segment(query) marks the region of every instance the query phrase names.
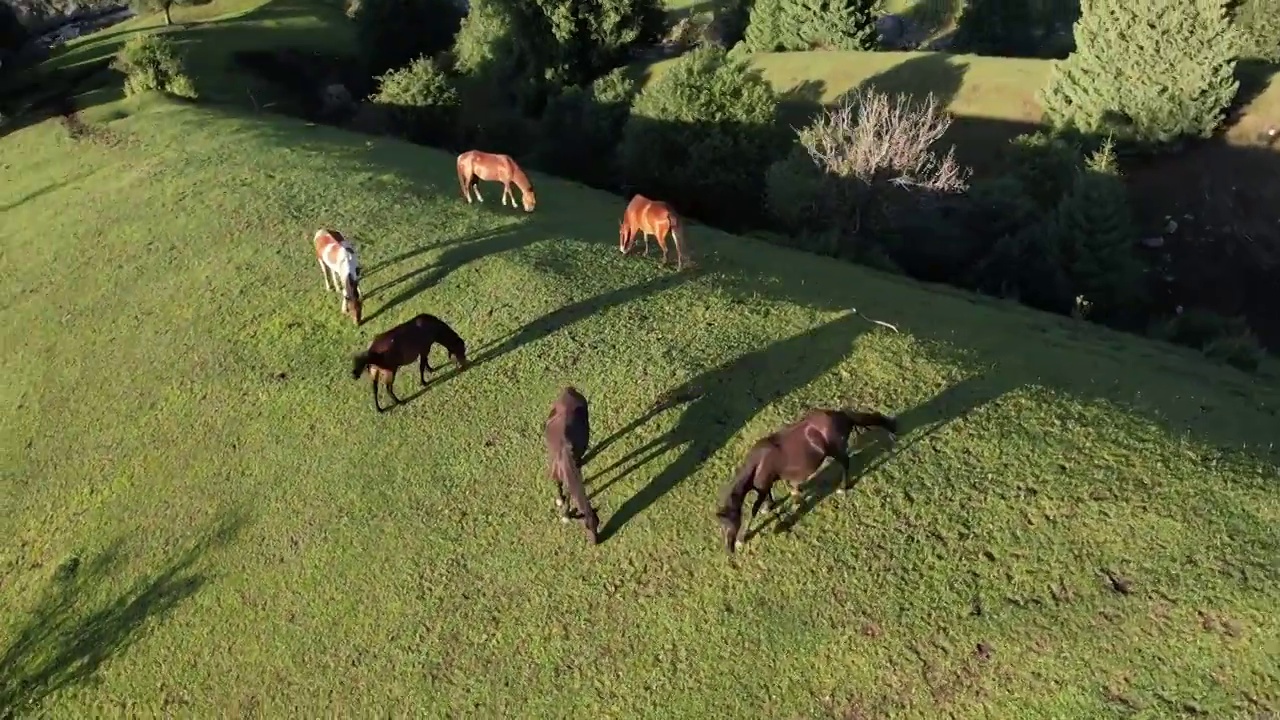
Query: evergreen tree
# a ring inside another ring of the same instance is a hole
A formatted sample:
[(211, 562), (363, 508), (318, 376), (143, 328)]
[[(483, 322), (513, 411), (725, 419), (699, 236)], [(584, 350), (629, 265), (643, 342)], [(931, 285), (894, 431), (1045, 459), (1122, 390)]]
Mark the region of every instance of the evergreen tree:
[(1074, 27), (1076, 50), (1065, 60), (1056, 63), (1041, 99), (1047, 117), (1058, 126), (1073, 126), (1083, 132), (1114, 135), (1118, 140), (1146, 145), (1168, 143), (1182, 136), (1208, 137), (1219, 125), (1239, 86), (1233, 76), (1238, 42), (1229, 20), (1225, 0), (1187, 0), (1171, 3), (1164, 0), (1089, 0), (1083, 3), (1082, 15)]
[(805, 51), (814, 49), (843, 50), (871, 50), (877, 47), (878, 35), (875, 25), (878, 0), (756, 0), (751, 9), (746, 34), (743, 42), (747, 50), (754, 52), (789, 51)]
[(958, 22), (953, 46), (956, 51), (983, 55), (1013, 57), (1035, 57), (1037, 46), (1034, 27), (1035, 21), (1030, 4), (1027, 0), (968, 0)]
[(1276, 64), (1280, 63), (1280, 0), (1239, 0), (1233, 14), (1233, 23), (1241, 37), (1241, 58)]

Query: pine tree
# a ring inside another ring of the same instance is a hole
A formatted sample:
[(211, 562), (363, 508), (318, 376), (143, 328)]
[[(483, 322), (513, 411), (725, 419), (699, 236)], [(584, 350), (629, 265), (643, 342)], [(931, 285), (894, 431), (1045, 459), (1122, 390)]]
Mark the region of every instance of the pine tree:
[(1033, 57), (1036, 51), (1036, 39), (1033, 32), (1034, 18), (1029, 0), (968, 0), (958, 22), (953, 46), (957, 51), (985, 55), (1011, 57)]
[(1072, 126), (1087, 133), (1110, 134), (1125, 142), (1145, 145), (1170, 143), (1182, 136), (1208, 137), (1219, 125), (1239, 86), (1234, 76), (1238, 40), (1228, 18), (1226, 0), (1085, 0), (1081, 17), (1074, 26), (1076, 49), (1067, 59), (1056, 63), (1041, 99), (1047, 118), (1059, 126)]
[(1058, 246), (1058, 253), (1077, 294), (1092, 304), (1094, 317), (1100, 320), (1118, 322), (1138, 314), (1138, 305), (1144, 295), (1144, 270), (1134, 251), (1136, 232), (1128, 202), (1126, 188), (1120, 175), (1112, 145), (1108, 142), (1088, 159), (1086, 166), (1078, 175), (1070, 192), (1059, 204), (1052, 220), (1050, 233)]
[(875, 12), (878, 0), (756, 0), (751, 10), (744, 43), (747, 49), (753, 52), (828, 50), (874, 50), (878, 41)]

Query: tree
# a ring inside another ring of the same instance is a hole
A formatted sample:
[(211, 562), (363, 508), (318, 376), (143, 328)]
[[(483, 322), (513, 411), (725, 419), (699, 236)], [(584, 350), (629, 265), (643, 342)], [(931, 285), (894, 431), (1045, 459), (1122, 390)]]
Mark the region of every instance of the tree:
[(542, 168), (554, 174), (574, 179), (601, 188), (617, 187), (617, 148), (630, 112), (630, 107), (638, 88), (635, 80), (629, 76), (624, 68), (618, 68), (593, 82), (588, 88), (568, 87), (552, 98), (543, 115), (536, 162)]
[(363, 0), (354, 12), (356, 42), (369, 74), (376, 76), (407, 65), (420, 56), (432, 57), (451, 46), (461, 24), (463, 12), (453, 0)]
[(632, 45), (654, 43), (663, 31), (665, 23), (663, 6), (656, 0), (601, 0), (587, 4), (576, 0), (506, 0), (510, 5), (528, 56), (533, 60), (531, 71), (558, 87), (586, 84), (625, 62)]
[(637, 96), (619, 148), (621, 165), (628, 180), (646, 195), (672, 202), (678, 210), (737, 227), (761, 215), (764, 170), (786, 150), (786, 132), (776, 123), (777, 96), (765, 79), (742, 60), (728, 58), (723, 48), (701, 47), (683, 56)]
[(1037, 48), (1032, 7), (1028, 0), (968, 0), (958, 22), (953, 47), (956, 51), (995, 56), (1016, 57), (1032, 57), (1036, 55)]
[(1280, 0), (1239, 0), (1232, 15), (1233, 24), (1241, 37), (1241, 58), (1280, 65)]
[(873, 50), (877, 47), (876, 10), (879, 0), (758, 0), (752, 5), (743, 45), (752, 52), (827, 50)]
[(139, 14), (144, 14), (156, 12), (163, 12), (166, 25), (172, 25), (173, 23), (171, 11), (173, 6), (185, 6), (195, 4), (190, 0), (129, 0), (129, 4), (132, 9)]
[(452, 138), (456, 111), (459, 105), (459, 97), (446, 74), (430, 58), (420, 57), (407, 66), (386, 73), (378, 78), (379, 88), (372, 101), (386, 112), (393, 131), (409, 140), (420, 143), (443, 144)]
[(1082, 15), (1074, 27), (1076, 50), (1066, 59), (1055, 64), (1041, 100), (1046, 114), (1054, 124), (1100, 135), (1111, 135), (1127, 144), (1154, 145), (1169, 143), (1183, 136), (1207, 137), (1219, 126), (1239, 86), (1233, 76), (1238, 43), (1227, 17), (1226, 0), (1190, 0), (1174, 3), (1157, 0), (1093, 0), (1084, 3)]
[(190, 76), (186, 73), (182, 56), (177, 47), (168, 37), (155, 33), (141, 33), (133, 36), (125, 42), (111, 63), (111, 67), (125, 75), (124, 89), (127, 97), (150, 91), (159, 91), (172, 96), (196, 99), (198, 94)]

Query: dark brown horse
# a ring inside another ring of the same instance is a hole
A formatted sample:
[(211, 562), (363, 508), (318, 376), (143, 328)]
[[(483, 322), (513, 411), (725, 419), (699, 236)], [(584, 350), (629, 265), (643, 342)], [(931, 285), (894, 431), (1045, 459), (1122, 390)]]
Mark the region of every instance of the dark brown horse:
[(585, 397), (574, 387), (566, 385), (552, 405), (544, 426), (544, 437), (547, 449), (549, 475), (556, 484), (556, 506), (560, 510), (563, 523), (570, 520), (569, 508), (565, 495), (566, 488), (583, 520), (584, 527), (592, 544), (598, 543), (598, 519), (585, 490), (580, 468), (590, 438), (588, 403)]
[(717, 514), (722, 529), (727, 551), (731, 554), (736, 550), (742, 517), (742, 509), (748, 492), (754, 490), (757, 495), (750, 514), (753, 519), (762, 508), (772, 509), (776, 504), (772, 494), (773, 485), (780, 478), (788, 482), (793, 497), (799, 496), (799, 486), (816, 472), (828, 456), (841, 466), (843, 474), (837, 491), (842, 494), (847, 483), (850, 463), (847, 450), (849, 437), (855, 428), (882, 427), (888, 431), (892, 441), (896, 441), (897, 423), (896, 418), (878, 413), (820, 409), (809, 410), (803, 418), (756, 442), (726, 493)]
[(664, 202), (652, 200), (638, 193), (631, 199), (624, 212), (619, 231), (619, 249), (624, 255), (630, 253), (634, 246), (637, 233), (642, 233), (644, 240), (644, 255), (648, 256), (650, 235), (655, 236), (662, 253), (662, 263), (666, 264), (668, 260), (666, 236), (669, 232), (675, 244), (677, 256), (677, 270), (681, 269), (683, 264), (680, 235), (682, 228), (681, 218), (670, 205)]
[(428, 356), (433, 344), (440, 343), (461, 369), (467, 369), (466, 346), (462, 338), (440, 318), (429, 314), (421, 314), (376, 336), (369, 345), (369, 349), (353, 358), (352, 377), (357, 380), (368, 368), (372, 381), (374, 406), (379, 413), (384, 411), (379, 402), (378, 384), (383, 383), (395, 404), (402, 402), (394, 393), (393, 385), (398, 368), (418, 360), (421, 386), (427, 386), (426, 373), (439, 370), (429, 365)]
[(463, 197), (468, 203), (472, 202), (471, 193), (474, 192), (476, 200), (483, 202), (478, 187), (478, 181), (494, 181), (503, 183), (502, 205), (507, 205), (507, 198), (511, 197), (511, 206), (516, 208), (516, 202), (510, 186), (513, 182), (521, 191), (524, 212), (532, 212), (536, 205), (536, 198), (531, 182), (515, 161), (509, 155), (489, 153), (477, 150), (471, 150), (458, 155), (456, 163), (459, 182)]

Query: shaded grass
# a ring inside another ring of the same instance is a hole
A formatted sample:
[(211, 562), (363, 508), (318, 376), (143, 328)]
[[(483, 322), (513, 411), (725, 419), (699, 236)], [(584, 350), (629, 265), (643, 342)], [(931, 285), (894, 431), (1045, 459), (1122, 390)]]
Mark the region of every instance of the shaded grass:
[[(111, 147), (71, 142), (50, 122), (0, 140), (8, 181), (0, 190), (6, 246), (0, 268), (10, 283), (0, 324), (6, 384), (0, 397), (0, 533), (18, 540), (0, 549), (0, 650), (23, 645), (55, 565), (125, 535), (138, 552), (121, 577), (148, 577), (214, 508), (247, 504), (255, 518), (199, 571), (216, 577), (90, 671), (31, 697), (52, 715), (138, 710), (198, 715), (410, 708), (422, 715), (666, 717), (876, 715), (1092, 716), (1136, 704), (1162, 715), (1193, 705), (1215, 715), (1280, 708), (1271, 649), (1279, 640), (1275, 431), (1280, 394), (1274, 366), (1254, 378), (1208, 364), (1181, 350), (952, 291), (941, 290), (700, 227), (690, 228), (699, 271), (679, 275), (613, 249), (620, 199), (541, 176), (536, 214), (461, 203), (447, 155), (280, 118), (223, 116), (146, 97), (110, 129), (130, 140)], [(785, 534), (760, 534), (732, 564), (721, 553), (712, 515), (720, 490), (751, 441), (810, 406), (840, 402), (900, 412), (906, 430), (896, 455), (865, 450), (856, 492), (835, 502), (817, 485)], [(350, 380), (348, 358), (379, 331), (424, 310), (444, 317), (466, 337), (478, 363), (385, 416), (372, 412), (366, 383)], [(573, 383), (591, 399), (595, 442), (605, 446), (588, 464), (589, 487), (611, 537), (595, 549), (555, 519), (538, 430), (558, 386)], [(366, 326), (354, 330), (318, 276), (308, 237), (320, 225), (340, 228), (357, 242), (369, 272)], [(904, 329), (894, 336), (844, 313), (850, 306)], [(696, 398), (652, 414), (657, 398), (696, 388)], [(107, 579), (101, 598), (130, 597), (130, 581)]]

